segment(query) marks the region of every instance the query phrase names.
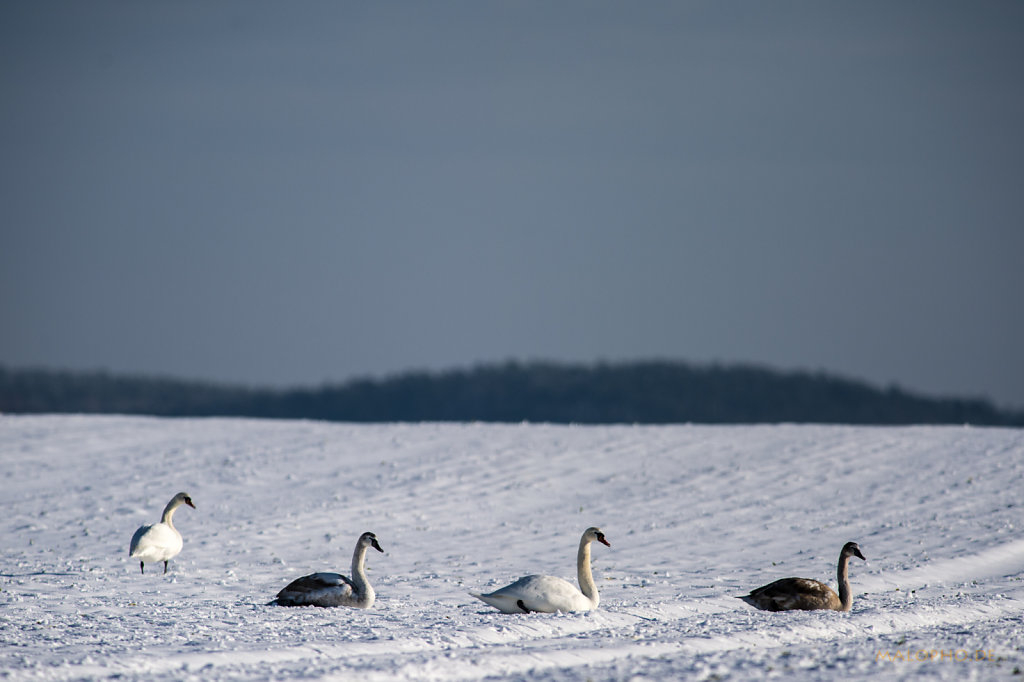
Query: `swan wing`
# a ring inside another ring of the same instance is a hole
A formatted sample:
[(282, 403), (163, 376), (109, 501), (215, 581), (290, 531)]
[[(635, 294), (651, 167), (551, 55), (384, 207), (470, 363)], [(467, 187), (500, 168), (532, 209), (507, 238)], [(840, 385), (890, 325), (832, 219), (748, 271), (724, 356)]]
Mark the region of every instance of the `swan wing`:
[(506, 613), (544, 612), (548, 613), (586, 611), (593, 609), (593, 603), (576, 587), (562, 578), (544, 575), (529, 575), (493, 592), (485, 594), (470, 593), (474, 596)]
[(801, 578), (784, 578), (754, 590), (748, 595), (740, 598), (759, 609), (770, 611), (832, 609), (838, 608), (839, 598), (831, 588), (819, 581)]
[(153, 525), (140, 527), (133, 536), (130, 547), (130, 557), (152, 562), (169, 560), (181, 551), (183, 544), (181, 534), (165, 523), (158, 523)]
[(341, 574), (324, 572), (318, 572), (297, 579), (288, 584), (281, 592), (300, 593), (305, 593), (332, 588), (337, 589), (352, 588), (352, 584), (349, 578)]
[(130, 543), (129, 554), (130, 558), (136, 555), (135, 554), (143, 537), (147, 534), (151, 527), (150, 525), (145, 525), (138, 528), (133, 535)]
[(359, 600), (351, 580), (346, 576), (335, 573), (316, 573), (296, 579), (279, 592), (276, 599), (278, 604), (289, 606), (313, 605), (318, 606), (332, 606), (355, 605)]

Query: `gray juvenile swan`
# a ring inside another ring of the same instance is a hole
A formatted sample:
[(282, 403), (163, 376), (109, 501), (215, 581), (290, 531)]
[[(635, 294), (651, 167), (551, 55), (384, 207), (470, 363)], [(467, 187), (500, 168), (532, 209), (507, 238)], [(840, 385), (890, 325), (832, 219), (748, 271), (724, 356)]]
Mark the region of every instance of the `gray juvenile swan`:
[(600, 528), (592, 527), (583, 532), (580, 542), (577, 557), (577, 570), (579, 589), (561, 578), (544, 575), (529, 575), (493, 592), (487, 594), (469, 593), (504, 613), (555, 612), (568, 612), (589, 611), (599, 607), (599, 594), (592, 575), (590, 563), (590, 545), (594, 540), (611, 547)]
[(815, 610), (822, 609), (848, 612), (851, 608), (852, 600), (848, 577), (848, 565), (851, 555), (866, 560), (857, 543), (849, 542), (844, 545), (840, 554), (837, 571), (838, 579), (838, 595), (830, 587), (816, 580), (800, 578), (784, 578), (758, 588), (739, 598), (759, 609), (770, 611), (799, 610)]
[(369, 608), (375, 602), (375, 593), (367, 579), (364, 568), (366, 554), (369, 547), (384, 552), (373, 532), (365, 532), (358, 539), (352, 559), (352, 579), (336, 573), (316, 573), (296, 579), (279, 592), (275, 600), (269, 603), (283, 606), (304, 606)]
[(166, 574), (169, 560), (179, 554), (183, 545), (181, 533), (174, 527), (172, 520), (173, 515), (177, 508), (183, 504), (196, 509), (188, 493), (180, 492), (169, 501), (164, 510), (160, 522), (152, 525), (146, 525), (137, 529), (131, 540), (129, 554), (130, 558), (137, 558), (140, 562), (140, 570), (144, 575), (144, 565), (146, 561), (153, 562), (163, 561)]

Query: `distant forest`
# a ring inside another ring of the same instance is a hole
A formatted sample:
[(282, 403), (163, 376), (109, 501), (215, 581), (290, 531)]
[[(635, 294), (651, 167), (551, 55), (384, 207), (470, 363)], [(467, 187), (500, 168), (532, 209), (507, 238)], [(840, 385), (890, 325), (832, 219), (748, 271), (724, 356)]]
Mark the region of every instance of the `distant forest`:
[(333, 386), (286, 390), (260, 389), (158, 378), (117, 376), (102, 372), (74, 372), (32, 369), (0, 369), (0, 413), (99, 413), (169, 416), (233, 416), (363, 422), (418, 421), (461, 421), (582, 423), (742, 423), (955, 424), (1024, 426), (1024, 412), (1002, 411), (983, 399), (929, 398), (894, 387), (882, 389), (860, 382), (821, 373), (783, 372), (755, 366), (700, 366), (677, 362), (644, 362), (585, 365), (510, 362), (461, 370), (407, 373), (380, 379), (360, 379)]

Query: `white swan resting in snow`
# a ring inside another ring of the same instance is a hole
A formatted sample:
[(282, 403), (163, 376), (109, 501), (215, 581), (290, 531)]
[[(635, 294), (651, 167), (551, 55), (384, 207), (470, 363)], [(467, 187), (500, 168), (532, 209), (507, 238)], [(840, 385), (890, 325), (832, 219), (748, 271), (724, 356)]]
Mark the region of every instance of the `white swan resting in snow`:
[(375, 593), (366, 576), (364, 568), (366, 554), (369, 547), (384, 552), (373, 532), (365, 532), (360, 537), (356, 545), (352, 561), (352, 579), (337, 573), (316, 573), (296, 579), (279, 592), (275, 600), (269, 603), (284, 606), (305, 606), (370, 608), (375, 600)]
[(599, 604), (599, 594), (593, 579), (590, 563), (590, 545), (594, 540), (611, 547), (600, 528), (592, 527), (583, 532), (580, 542), (577, 557), (577, 572), (579, 589), (563, 579), (546, 575), (529, 575), (493, 592), (487, 594), (469, 593), (504, 613), (555, 612), (578, 612), (596, 609)]
[(164, 510), (160, 522), (152, 525), (145, 525), (136, 530), (131, 540), (129, 556), (140, 560), (140, 570), (144, 574), (144, 562), (155, 562), (164, 561), (164, 573), (167, 573), (168, 561), (180, 552), (183, 545), (182, 536), (173, 524), (172, 519), (174, 513), (179, 506), (185, 504), (196, 509), (188, 493), (180, 492), (169, 501)]

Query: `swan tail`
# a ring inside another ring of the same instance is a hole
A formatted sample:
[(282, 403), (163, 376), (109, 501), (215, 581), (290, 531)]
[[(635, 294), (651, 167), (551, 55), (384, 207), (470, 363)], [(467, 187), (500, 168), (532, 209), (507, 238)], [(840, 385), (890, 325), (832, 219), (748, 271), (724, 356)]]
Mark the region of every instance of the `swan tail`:
[(504, 613), (519, 613), (530, 612), (529, 608), (522, 604), (522, 599), (517, 599), (508, 595), (485, 594), (470, 592), (469, 594)]
[(308, 603), (296, 600), (287, 596), (279, 595), (274, 599), (266, 603), (267, 606), (280, 606), (285, 607), (304, 606), (308, 605)]

